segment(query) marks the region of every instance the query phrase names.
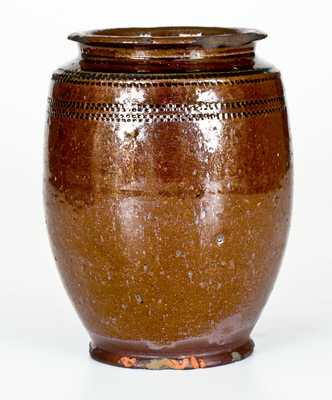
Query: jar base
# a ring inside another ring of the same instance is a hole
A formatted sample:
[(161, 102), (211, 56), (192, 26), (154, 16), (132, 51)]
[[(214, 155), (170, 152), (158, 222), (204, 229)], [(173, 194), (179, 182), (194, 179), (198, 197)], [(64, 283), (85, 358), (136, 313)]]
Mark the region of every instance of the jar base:
[(190, 369), (205, 368), (223, 365), (242, 360), (251, 355), (254, 349), (254, 342), (251, 338), (247, 342), (231, 350), (195, 355), (189, 355), (173, 357), (154, 356), (148, 355), (144, 356), (140, 355), (139, 356), (135, 355), (115, 353), (96, 347), (90, 342), (89, 351), (92, 358), (97, 361), (119, 367), (138, 369), (148, 369), (152, 370), (171, 369), (179, 370)]

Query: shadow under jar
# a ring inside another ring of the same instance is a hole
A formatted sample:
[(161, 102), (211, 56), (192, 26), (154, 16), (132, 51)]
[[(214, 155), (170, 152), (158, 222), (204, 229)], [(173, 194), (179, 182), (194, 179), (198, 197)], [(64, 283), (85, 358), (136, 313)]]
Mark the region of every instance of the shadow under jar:
[(96, 360), (124, 367), (156, 369), (170, 368), (175, 369), (203, 368), (232, 362), (247, 357), (255, 347), (249, 336), (270, 293), (278, 271), (288, 232), (292, 186), (292, 171), (289, 136), (283, 90), (279, 72), (274, 67), (256, 60), (254, 42), (267, 36), (261, 32), (243, 29), (191, 27), (161, 28), (136, 28), (103, 30), (69, 35), (70, 39), (79, 42), (80, 58), (53, 73), (49, 105), (45, 152), (44, 190), (48, 228), (55, 257), (62, 279), (72, 301), (91, 337), (90, 354)]

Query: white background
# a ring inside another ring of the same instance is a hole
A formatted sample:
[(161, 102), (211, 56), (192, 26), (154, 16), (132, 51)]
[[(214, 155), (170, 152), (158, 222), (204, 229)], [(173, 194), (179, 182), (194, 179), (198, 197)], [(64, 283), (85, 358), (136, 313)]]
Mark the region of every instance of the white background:
[[(261, 1), (253, 0), (221, 1), (147, 0), (133, 1), (12, 1), (1, 2), (0, 19), (0, 65), (1, 73), (0, 112), (1, 116), (0, 151), (0, 264), (0, 399), (7, 399), (142, 399), (253, 399), (258, 400), (332, 398), (332, 188), (332, 91), (331, 12), (328, 1)], [(253, 333), (256, 349), (253, 356), (242, 362), (212, 369), (188, 371), (137, 371), (120, 369), (93, 362), (88, 356), (88, 337), (73, 309), (59, 279), (49, 247), (44, 221), (41, 190), (43, 137), (46, 105), (50, 75), (56, 67), (77, 56), (76, 44), (66, 41), (66, 35), (74, 31), (97, 28), (145, 25), (198, 25), (251, 27), (265, 30), (270, 37), (257, 45), (257, 54), (281, 68), (287, 97), (295, 161), (295, 192), (291, 232), (281, 272), (273, 293)]]

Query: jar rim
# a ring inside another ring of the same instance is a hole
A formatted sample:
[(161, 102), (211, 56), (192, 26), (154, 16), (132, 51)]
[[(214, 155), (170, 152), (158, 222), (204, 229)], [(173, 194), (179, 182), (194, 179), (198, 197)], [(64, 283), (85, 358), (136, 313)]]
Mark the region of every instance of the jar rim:
[(126, 45), (143, 46), (145, 47), (171, 45), (178, 47), (189, 46), (204, 48), (233, 47), (243, 46), (258, 40), (264, 39), (267, 35), (260, 30), (245, 28), (217, 27), (187, 26), (174, 26), (170, 27), (149, 27), (115, 28), (77, 32), (70, 34), (68, 39), (84, 44), (105, 47)]

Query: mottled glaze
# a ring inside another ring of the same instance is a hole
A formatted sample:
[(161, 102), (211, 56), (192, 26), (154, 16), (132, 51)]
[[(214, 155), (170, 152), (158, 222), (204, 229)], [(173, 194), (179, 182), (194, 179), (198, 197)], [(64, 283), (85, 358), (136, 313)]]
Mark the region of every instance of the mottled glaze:
[(278, 271), (288, 233), (292, 184), (292, 171), (287, 118), (280, 74), (276, 69), (256, 60), (253, 41), (265, 37), (263, 33), (221, 28), (154, 28), (141, 31), (137, 28), (72, 35), (72, 39), (80, 42), (81, 54), (79, 59), (55, 72), (52, 78), (45, 156), (45, 199), (48, 227), (55, 258), (65, 286), (75, 307), (91, 336), (90, 354), (97, 360), (126, 367), (155, 369), (168, 368), (180, 369), (208, 367), (239, 360), (252, 352), (253, 344), (249, 336), (270, 293)]

